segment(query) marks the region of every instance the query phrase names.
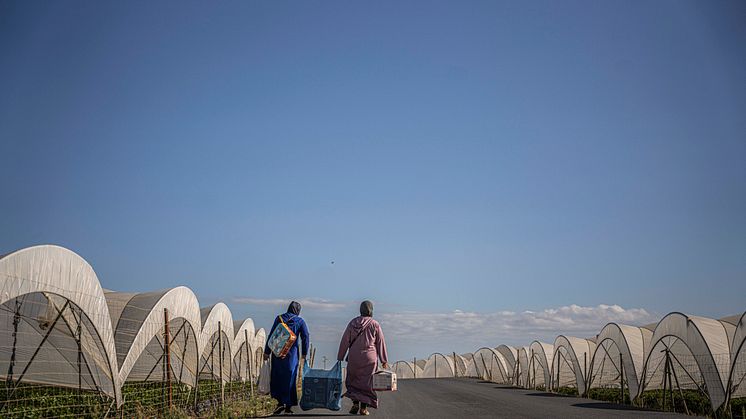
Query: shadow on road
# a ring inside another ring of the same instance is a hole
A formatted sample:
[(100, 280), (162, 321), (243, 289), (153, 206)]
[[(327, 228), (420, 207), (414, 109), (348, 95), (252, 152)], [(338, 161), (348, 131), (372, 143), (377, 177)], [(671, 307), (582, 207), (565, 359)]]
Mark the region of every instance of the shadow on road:
[(630, 405), (623, 405), (611, 403), (601, 402), (592, 402), (588, 403), (579, 403), (571, 405), (575, 407), (607, 410), (616, 410), (639, 411), (652, 411), (652, 410)]
[(272, 417), (321, 417), (319, 416), (328, 417), (352, 416), (357, 416), (359, 415), (354, 415), (347, 413), (330, 413), (324, 412), (322, 413), (301, 413), (285, 414), (266, 416), (267, 418)]
[(546, 397), (568, 397), (563, 395), (552, 393), (528, 393), (525, 395), (529, 396)]

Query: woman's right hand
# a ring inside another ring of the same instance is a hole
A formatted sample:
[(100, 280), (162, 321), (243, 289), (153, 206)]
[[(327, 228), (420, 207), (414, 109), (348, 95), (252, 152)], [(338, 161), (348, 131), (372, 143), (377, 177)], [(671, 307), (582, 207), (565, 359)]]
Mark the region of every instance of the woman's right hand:
[(269, 359), (270, 358), (270, 354), (264, 353), (263, 356), (263, 358), (265, 361)]

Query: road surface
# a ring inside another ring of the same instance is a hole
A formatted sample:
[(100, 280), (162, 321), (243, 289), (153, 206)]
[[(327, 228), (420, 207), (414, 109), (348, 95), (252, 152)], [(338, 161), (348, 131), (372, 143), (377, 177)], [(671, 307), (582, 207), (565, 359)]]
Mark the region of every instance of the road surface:
[[(384, 418), (569, 418), (691, 418), (691, 416), (652, 411), (638, 410), (632, 407), (573, 397), (558, 396), (554, 394), (531, 390), (517, 389), (472, 379), (422, 379), (418, 380), (400, 380), (398, 392), (379, 392), (379, 409), (371, 409), (371, 417)], [(321, 410), (302, 411), (296, 407), (294, 416), (309, 417), (349, 416), (348, 412), (351, 405), (349, 399), (344, 399), (342, 411), (336, 412)]]

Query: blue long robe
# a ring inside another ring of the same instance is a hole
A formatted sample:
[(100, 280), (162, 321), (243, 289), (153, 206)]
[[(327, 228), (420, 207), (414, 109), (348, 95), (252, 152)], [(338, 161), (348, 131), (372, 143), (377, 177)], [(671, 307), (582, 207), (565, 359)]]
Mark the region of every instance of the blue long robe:
[[(287, 406), (294, 406), (298, 405), (298, 398), (296, 384), (299, 360), (298, 351), (299, 339), (301, 343), (301, 354), (306, 357), (309, 347), (309, 334), (307, 326), (304, 320), (299, 316), (289, 313), (285, 313), (281, 315), (283, 320), (287, 325), (298, 337), (285, 358), (281, 359), (272, 354), (271, 357), (270, 393), (272, 398), (276, 399), (281, 404)], [(274, 323), (268, 335), (266, 336), (271, 336), (274, 330), (280, 322), (276, 316)], [(265, 345), (264, 354), (271, 354), (269, 347)]]

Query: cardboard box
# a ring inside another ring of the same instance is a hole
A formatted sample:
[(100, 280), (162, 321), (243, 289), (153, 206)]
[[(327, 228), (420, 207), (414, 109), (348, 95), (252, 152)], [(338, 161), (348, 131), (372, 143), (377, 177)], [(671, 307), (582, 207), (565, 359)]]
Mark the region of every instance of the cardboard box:
[(373, 375), (373, 390), (378, 391), (397, 391), (397, 378), (395, 373), (388, 371), (379, 371)]

